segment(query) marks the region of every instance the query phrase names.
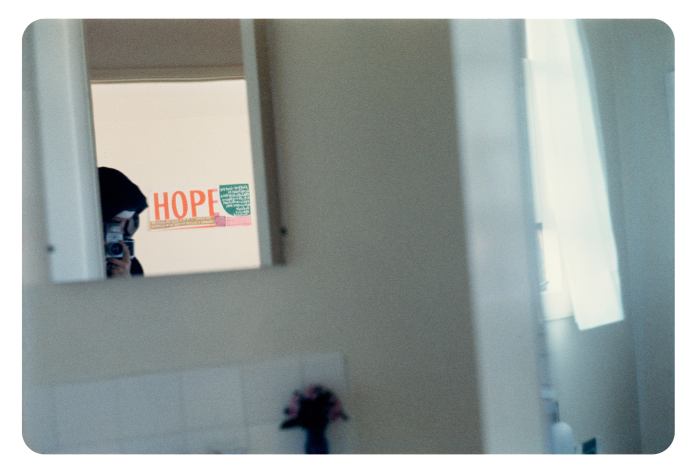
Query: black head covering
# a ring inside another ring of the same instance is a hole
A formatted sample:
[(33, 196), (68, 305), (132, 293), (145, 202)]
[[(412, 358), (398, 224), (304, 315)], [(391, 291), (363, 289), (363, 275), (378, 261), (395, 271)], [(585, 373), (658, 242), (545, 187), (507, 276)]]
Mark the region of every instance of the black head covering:
[(135, 217), (148, 207), (146, 198), (139, 188), (122, 173), (115, 169), (104, 167), (98, 167), (103, 222), (108, 222), (119, 213), (123, 211), (135, 211)]

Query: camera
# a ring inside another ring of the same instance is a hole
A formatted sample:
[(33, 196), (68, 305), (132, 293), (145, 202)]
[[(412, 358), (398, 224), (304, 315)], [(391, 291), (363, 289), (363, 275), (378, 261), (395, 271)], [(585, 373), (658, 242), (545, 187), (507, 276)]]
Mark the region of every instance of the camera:
[(128, 236), (125, 237), (122, 232), (122, 227), (121, 223), (118, 222), (114, 223), (105, 223), (105, 258), (124, 258), (124, 246), (119, 242), (122, 241), (127, 245), (131, 257), (134, 258), (134, 242), (132, 238)]

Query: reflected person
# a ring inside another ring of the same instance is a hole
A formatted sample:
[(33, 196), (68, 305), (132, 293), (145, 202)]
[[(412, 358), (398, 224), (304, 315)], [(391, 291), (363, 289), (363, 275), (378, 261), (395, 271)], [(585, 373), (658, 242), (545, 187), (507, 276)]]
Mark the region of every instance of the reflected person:
[(146, 198), (137, 186), (118, 170), (105, 167), (98, 167), (103, 224), (105, 235), (105, 251), (107, 276), (111, 278), (120, 277), (143, 276), (143, 269), (139, 261), (134, 257), (134, 249), (133, 236), (139, 225), (139, 214), (147, 208)]

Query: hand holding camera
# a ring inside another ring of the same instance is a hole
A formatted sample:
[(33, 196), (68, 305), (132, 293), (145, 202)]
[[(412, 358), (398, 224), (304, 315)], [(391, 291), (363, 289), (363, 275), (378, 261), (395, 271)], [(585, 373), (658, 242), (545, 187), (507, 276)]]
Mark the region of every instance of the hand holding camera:
[(130, 277), (131, 265), (133, 254), (133, 239), (123, 233), (124, 227), (122, 222), (111, 222), (105, 224), (105, 255), (107, 262), (107, 273), (108, 277)]
[(131, 258), (132, 256), (128, 246), (123, 240), (119, 240), (119, 243), (122, 248), (123, 253), (121, 257), (112, 256), (107, 258), (107, 273), (109, 277), (131, 277)]

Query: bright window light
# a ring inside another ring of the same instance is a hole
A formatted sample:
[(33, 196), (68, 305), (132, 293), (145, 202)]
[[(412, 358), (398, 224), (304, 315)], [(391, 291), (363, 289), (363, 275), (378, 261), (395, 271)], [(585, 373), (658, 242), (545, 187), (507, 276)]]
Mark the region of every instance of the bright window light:
[(575, 20), (526, 20), (528, 58), (525, 62), (536, 218), (540, 232), (542, 282), (541, 287), (545, 320), (573, 315), (580, 330), (585, 330), (624, 319), (620, 296), (617, 256), (610, 217), (602, 151), (596, 127), (591, 93), (578, 26)]

